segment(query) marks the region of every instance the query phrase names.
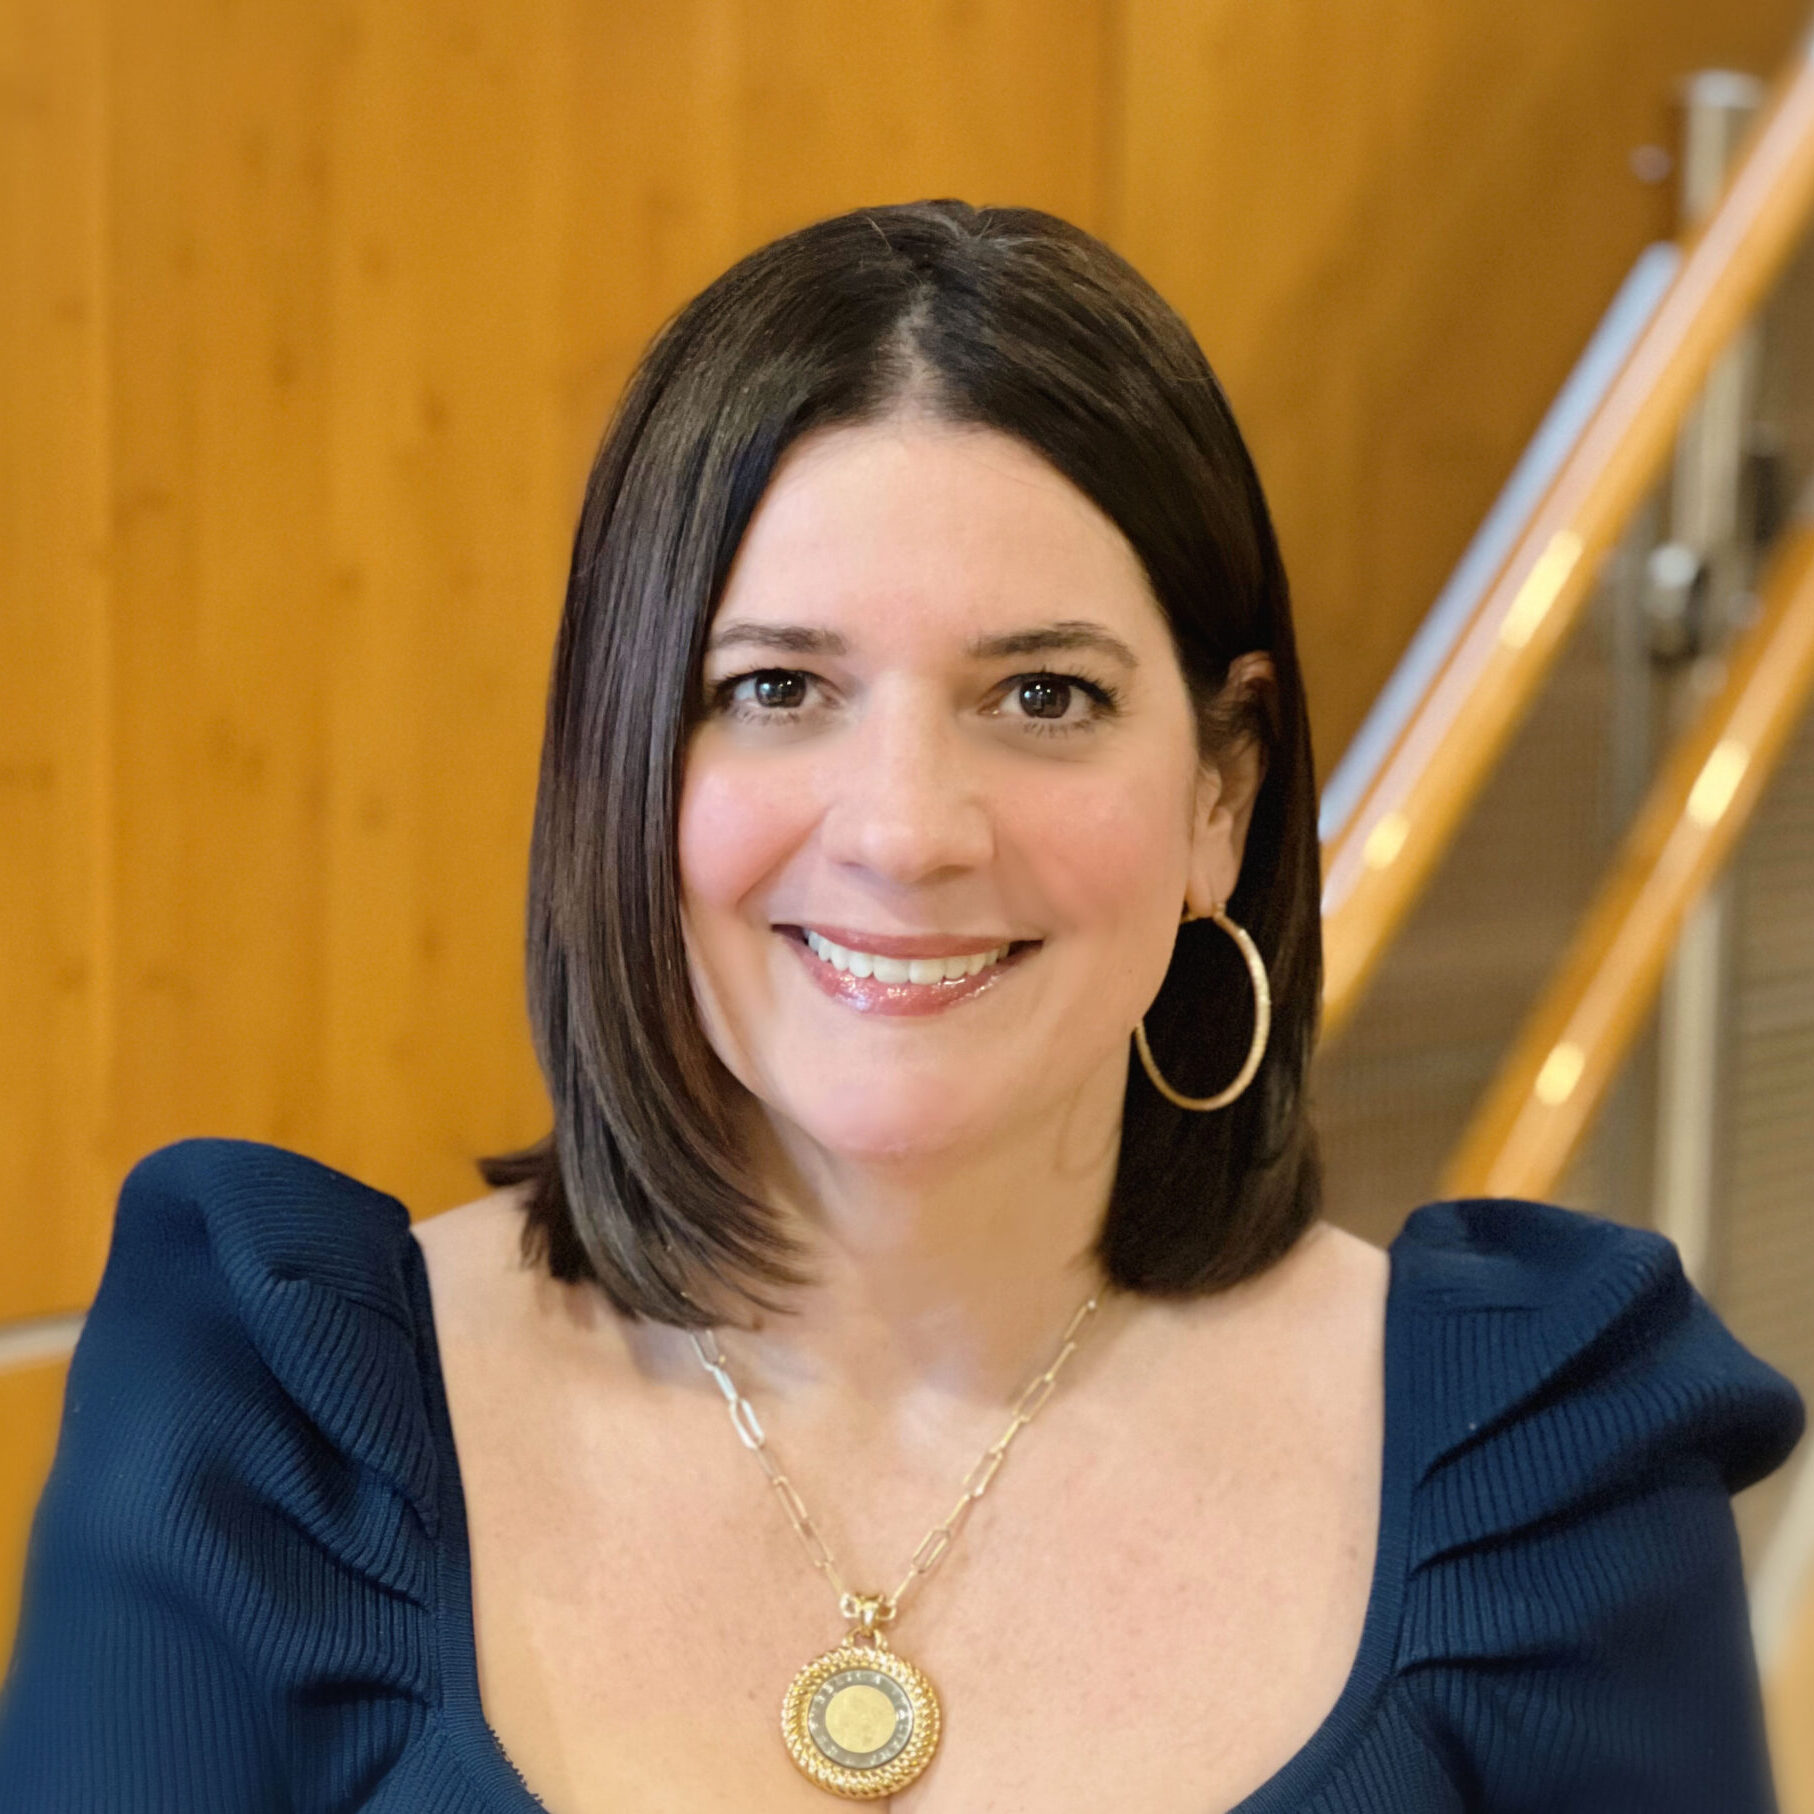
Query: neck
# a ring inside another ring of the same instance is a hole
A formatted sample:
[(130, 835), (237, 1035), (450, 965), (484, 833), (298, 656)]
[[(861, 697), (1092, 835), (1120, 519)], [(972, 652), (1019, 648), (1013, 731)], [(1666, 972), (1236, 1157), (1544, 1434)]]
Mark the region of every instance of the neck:
[[(716, 1328), (730, 1374), (755, 1404), (780, 1410), (790, 1431), (821, 1422), (872, 1437), (877, 1449), (912, 1450), (1011, 1407), (1024, 1388), (1055, 1359), (1070, 1319), (1091, 1294), (1099, 1298), (1086, 1341), (1097, 1350), (1131, 1306), (1106, 1286), (1094, 1250), (1116, 1172), (1124, 1075), (1116, 1074), (1072, 1104), (1057, 1127), (1049, 1120), (992, 1139), (981, 1149), (957, 1157), (858, 1165), (768, 1134), (756, 1141), (764, 1175), (788, 1231), (804, 1241), (816, 1280), (784, 1300), (784, 1314), (747, 1310)], [(709, 1387), (684, 1334), (664, 1330), (687, 1368)]]
[(759, 1311), (720, 1334), (772, 1394), (839, 1391), (878, 1407), (924, 1390), (979, 1403), (1001, 1402), (1046, 1364), (1074, 1310), (1105, 1285), (1093, 1250), (1108, 1200), (1114, 1163), (1067, 1176), (1037, 1144), (1025, 1150), (999, 1146), (969, 1166), (935, 1177), (843, 1170), (818, 1178), (804, 1208), (787, 1221), (807, 1233), (818, 1279), (779, 1315)]

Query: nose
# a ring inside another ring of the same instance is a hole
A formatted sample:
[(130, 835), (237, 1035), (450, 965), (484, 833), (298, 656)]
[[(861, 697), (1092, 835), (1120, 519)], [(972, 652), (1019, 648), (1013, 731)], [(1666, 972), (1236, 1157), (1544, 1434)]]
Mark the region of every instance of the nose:
[(936, 698), (930, 688), (904, 686), (895, 691), (878, 687), (853, 735), (829, 758), (821, 838), (826, 855), (834, 861), (858, 865), (899, 886), (920, 884), (986, 864), (994, 856), (994, 824), (987, 793), (982, 751), (972, 745), (954, 720), (948, 699)]

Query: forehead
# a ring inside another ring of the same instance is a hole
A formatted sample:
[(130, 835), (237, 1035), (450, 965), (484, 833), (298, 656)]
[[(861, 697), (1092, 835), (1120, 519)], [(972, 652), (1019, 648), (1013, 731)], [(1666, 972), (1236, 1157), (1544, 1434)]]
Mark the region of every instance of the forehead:
[(997, 430), (900, 417), (817, 432), (787, 450), (750, 525), (720, 601), (719, 613), (832, 613), (908, 604), (963, 616), (1032, 608), (1054, 616), (1087, 603), (1095, 616), (1114, 611), (1127, 623), (1157, 611), (1139, 560), (1121, 532), (1089, 498), (1025, 443)]

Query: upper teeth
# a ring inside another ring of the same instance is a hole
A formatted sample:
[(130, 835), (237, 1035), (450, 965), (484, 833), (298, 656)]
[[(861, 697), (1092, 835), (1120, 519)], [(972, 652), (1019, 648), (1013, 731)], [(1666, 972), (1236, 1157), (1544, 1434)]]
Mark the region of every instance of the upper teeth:
[(976, 974), (1008, 953), (1009, 945), (965, 956), (905, 959), (847, 949), (836, 944), (813, 931), (805, 931), (806, 942), (816, 955), (840, 970), (860, 978), (870, 978), (887, 983), (929, 984), (957, 980)]

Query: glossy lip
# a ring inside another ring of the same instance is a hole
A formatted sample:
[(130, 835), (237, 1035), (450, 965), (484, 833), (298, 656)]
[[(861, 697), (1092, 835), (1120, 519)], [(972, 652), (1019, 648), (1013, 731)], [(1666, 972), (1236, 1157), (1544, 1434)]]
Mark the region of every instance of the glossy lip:
[[(797, 953), (812, 983), (825, 995), (857, 1011), (891, 1017), (920, 1017), (942, 1013), (989, 990), (1038, 948), (1037, 943), (1016, 944), (1005, 957), (971, 977), (931, 984), (896, 984), (852, 976), (819, 959), (805, 943), (803, 930), (792, 926), (774, 928)], [(892, 956), (894, 952), (883, 950), (877, 955)], [(923, 951), (909, 955), (941, 955)], [(964, 955), (956, 950), (942, 955)]]
[(781, 932), (811, 931), (842, 948), (881, 956), (907, 959), (964, 956), (990, 951), (1018, 942), (1007, 936), (988, 939), (958, 935), (891, 935), (872, 933), (821, 923), (803, 923), (798, 926), (778, 925), (774, 929)]

